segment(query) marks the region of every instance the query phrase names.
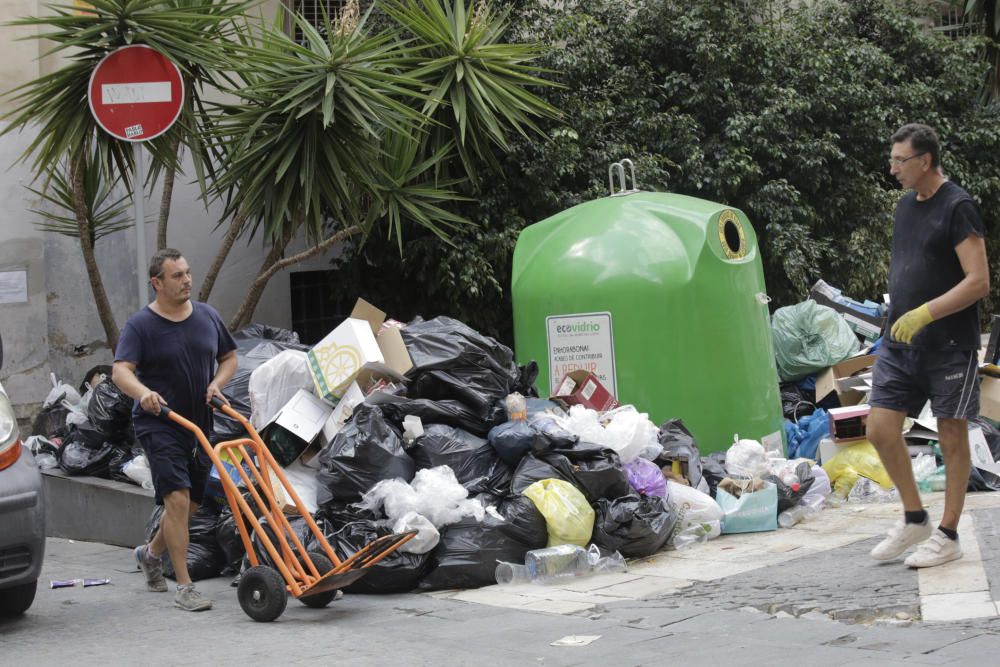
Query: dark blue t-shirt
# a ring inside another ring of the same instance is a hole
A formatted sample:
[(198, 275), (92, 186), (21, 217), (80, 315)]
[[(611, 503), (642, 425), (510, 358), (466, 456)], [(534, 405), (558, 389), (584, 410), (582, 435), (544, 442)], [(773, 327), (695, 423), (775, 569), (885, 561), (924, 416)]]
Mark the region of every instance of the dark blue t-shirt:
[[(963, 188), (947, 180), (929, 199), (920, 202), (912, 191), (901, 197), (895, 213), (889, 281), (890, 306), (888, 330), (901, 315), (945, 293), (964, 279), (965, 275), (955, 248), (971, 235), (983, 237), (983, 224), (974, 200)], [(937, 350), (977, 350), (980, 346), (978, 302), (961, 311), (932, 322), (915, 336), (910, 345), (892, 340), (886, 342), (889, 347)]]
[[(207, 437), (211, 437), (212, 411), (205, 401), (206, 388), (215, 375), (218, 358), (236, 349), (236, 344), (216, 311), (209, 305), (192, 301), (193, 311), (184, 321), (174, 322), (157, 314), (147, 306), (131, 316), (122, 330), (114, 361), (126, 361), (136, 365), (136, 375), (143, 384), (160, 394), (171, 409), (198, 425)], [(136, 435), (143, 435), (159, 431), (180, 430), (189, 435), (187, 431), (166, 418), (148, 413), (135, 401), (133, 408), (133, 419)]]

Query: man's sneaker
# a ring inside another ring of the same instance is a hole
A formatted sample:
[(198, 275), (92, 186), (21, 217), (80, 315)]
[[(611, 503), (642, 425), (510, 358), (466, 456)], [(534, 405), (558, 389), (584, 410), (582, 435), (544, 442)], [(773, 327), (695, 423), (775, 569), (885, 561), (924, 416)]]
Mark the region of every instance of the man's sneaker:
[(193, 583), (186, 585), (178, 585), (174, 602), (175, 606), (186, 611), (202, 611), (212, 609), (212, 601), (202, 595), (195, 588)]
[(929, 520), (922, 524), (906, 523), (902, 520), (890, 530), (886, 538), (871, 551), (871, 558), (882, 561), (895, 559), (912, 546), (928, 539), (933, 530)]
[(151, 557), (148, 551), (148, 545), (142, 545), (134, 549), (134, 553), (138, 568), (143, 572), (148, 590), (155, 592), (166, 592), (168, 588), (163, 573), (163, 566), (161, 558), (155, 558)]
[(961, 558), (963, 554), (958, 540), (953, 540), (939, 530), (935, 530), (931, 536), (918, 547), (917, 551), (905, 559), (904, 564), (912, 568), (921, 568), (937, 566)]

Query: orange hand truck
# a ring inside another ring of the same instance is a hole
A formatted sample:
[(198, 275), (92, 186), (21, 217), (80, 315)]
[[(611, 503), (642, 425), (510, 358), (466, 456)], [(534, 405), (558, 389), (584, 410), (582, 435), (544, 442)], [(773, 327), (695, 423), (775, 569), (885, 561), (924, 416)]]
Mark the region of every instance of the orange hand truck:
[[(199, 427), (166, 406), (161, 406), (161, 414), (192, 432), (197, 438), (220, 474), (221, 482), (249, 560), (251, 567), (242, 573), (238, 587), (238, 600), (243, 611), (255, 621), (268, 622), (277, 619), (286, 609), (288, 592), (308, 607), (323, 608), (335, 599), (338, 590), (351, 584), (369, 572), (370, 568), (415, 536), (417, 531), (387, 535), (376, 539), (345, 560), (340, 560), (257, 432), (248, 420), (216, 396), (209, 404), (242, 424), (250, 437), (220, 442), (213, 447)], [(307, 552), (276, 500), (271, 477), (276, 476), (306, 522), (321, 551)], [(276, 539), (277, 545), (269, 536), (230, 475), (226, 473), (221, 457), (228, 454), (242, 480)], [(249, 525), (256, 534), (275, 567), (261, 564), (250, 538)]]

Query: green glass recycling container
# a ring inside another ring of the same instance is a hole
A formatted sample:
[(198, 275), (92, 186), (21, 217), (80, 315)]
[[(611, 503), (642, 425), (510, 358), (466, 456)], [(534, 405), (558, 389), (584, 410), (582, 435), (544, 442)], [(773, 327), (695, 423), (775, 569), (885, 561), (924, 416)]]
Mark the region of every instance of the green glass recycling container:
[(526, 228), (519, 237), (513, 257), (512, 292), (516, 354), (519, 364), (536, 360), (540, 368), (538, 384), (541, 395), (555, 395), (566, 372), (590, 370), (622, 404), (633, 404), (657, 423), (680, 417), (695, 437), (702, 453), (726, 450), (737, 436), (758, 440), (770, 447), (781, 447), (784, 439), (782, 412), (761, 259), (754, 230), (743, 212), (717, 203), (677, 194), (632, 191), (581, 204)]

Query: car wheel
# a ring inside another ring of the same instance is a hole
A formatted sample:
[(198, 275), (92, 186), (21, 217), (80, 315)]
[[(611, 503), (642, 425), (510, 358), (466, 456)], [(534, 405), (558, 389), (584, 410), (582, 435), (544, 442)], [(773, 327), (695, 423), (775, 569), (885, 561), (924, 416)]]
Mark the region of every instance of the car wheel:
[(37, 581), (30, 582), (9, 588), (0, 591), (0, 615), (5, 616), (13, 616), (22, 614), (30, 607), (35, 597), (37, 585)]

